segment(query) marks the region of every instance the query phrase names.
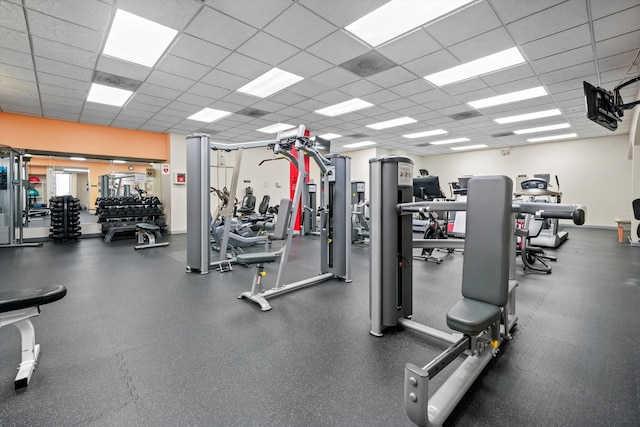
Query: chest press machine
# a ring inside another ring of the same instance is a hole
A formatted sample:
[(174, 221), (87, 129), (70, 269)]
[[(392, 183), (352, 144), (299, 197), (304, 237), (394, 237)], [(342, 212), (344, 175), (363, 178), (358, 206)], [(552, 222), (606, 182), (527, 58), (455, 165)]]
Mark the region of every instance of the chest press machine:
[(65, 286), (48, 286), (39, 288), (16, 291), (0, 292), (0, 327), (12, 324), (19, 329), (21, 336), (21, 342), (22, 358), (14, 384), (16, 390), (27, 387), (29, 383), (39, 357), (40, 345), (35, 343), (35, 330), (29, 318), (40, 315), (40, 305), (51, 303), (63, 298), (67, 292)]
[[(370, 160), (371, 203), (371, 246), (370, 301), (371, 335), (382, 336), (384, 328), (399, 325), (451, 344), (446, 350), (423, 368), (409, 363), (405, 368), (405, 410), (411, 421), (420, 426), (439, 426), (444, 422), (498, 350), (503, 340), (511, 338), (510, 332), (517, 321), (515, 310), (515, 290), (518, 285), (515, 279), (515, 218), (517, 213), (542, 214), (547, 204), (533, 203), (513, 204), (512, 199), (512, 181), (506, 176), (481, 176), (470, 179), (467, 202), (411, 202), (413, 160), (400, 156), (386, 156)], [(462, 243), (464, 250), (462, 285), (462, 299), (447, 312), (447, 326), (456, 333), (440, 331), (408, 319), (412, 313), (412, 247), (424, 247), (425, 241), (412, 241), (412, 214), (431, 210), (467, 211), (465, 242), (452, 242), (446, 247), (457, 248)], [(466, 351), (469, 356), (429, 399), (429, 380)], [(576, 224), (584, 224), (584, 208), (578, 205), (555, 205), (551, 216), (563, 218), (572, 218)]]

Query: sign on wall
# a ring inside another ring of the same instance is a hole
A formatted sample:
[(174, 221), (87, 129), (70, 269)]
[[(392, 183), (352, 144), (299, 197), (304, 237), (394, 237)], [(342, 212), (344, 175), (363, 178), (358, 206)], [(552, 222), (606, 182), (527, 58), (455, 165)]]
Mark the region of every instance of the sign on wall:
[(169, 175), (170, 173), (170, 165), (168, 164), (162, 164), (161, 168), (163, 176), (164, 175)]

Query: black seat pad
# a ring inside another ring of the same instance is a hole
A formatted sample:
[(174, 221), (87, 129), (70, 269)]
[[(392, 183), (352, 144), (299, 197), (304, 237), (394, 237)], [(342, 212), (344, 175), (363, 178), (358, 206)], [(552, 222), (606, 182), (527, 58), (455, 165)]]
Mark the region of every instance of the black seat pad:
[(137, 228), (149, 231), (154, 231), (159, 230), (159, 226), (153, 224), (147, 223), (137, 223), (136, 226)]
[(0, 292), (0, 312), (4, 312), (42, 305), (56, 301), (63, 298), (68, 293), (64, 286), (59, 285), (55, 286), (51, 286), (13, 291), (8, 291)]

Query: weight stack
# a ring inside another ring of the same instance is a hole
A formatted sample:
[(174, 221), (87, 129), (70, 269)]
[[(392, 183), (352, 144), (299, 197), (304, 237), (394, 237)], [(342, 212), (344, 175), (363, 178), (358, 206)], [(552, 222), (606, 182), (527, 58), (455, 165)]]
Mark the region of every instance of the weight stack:
[(80, 204), (79, 199), (68, 196), (60, 196), (49, 199), (51, 216), (51, 224), (49, 237), (56, 242), (61, 242), (69, 240), (77, 240), (81, 235), (80, 218)]

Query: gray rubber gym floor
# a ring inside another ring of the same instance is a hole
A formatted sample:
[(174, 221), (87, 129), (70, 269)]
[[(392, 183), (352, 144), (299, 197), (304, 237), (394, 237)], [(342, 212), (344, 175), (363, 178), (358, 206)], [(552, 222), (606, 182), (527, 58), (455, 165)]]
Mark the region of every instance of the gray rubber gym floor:
[[(254, 271), (237, 265), (231, 273), (189, 274), (185, 273), (186, 235), (175, 235), (168, 247), (134, 251), (131, 238), (106, 244), (99, 238), (61, 244), (47, 243), (41, 248), (0, 249), (0, 288), (16, 289), (63, 283), (69, 291), (65, 299), (42, 307), (42, 315), (33, 320), (42, 355), (28, 390), (15, 394), (12, 384), (20, 358), (19, 332), (12, 325), (0, 329), (0, 425), (42, 426), (410, 426), (403, 409), (403, 371), (405, 363), (426, 364), (445, 347), (410, 331), (395, 330), (378, 339), (368, 334), (368, 246), (353, 246), (353, 283), (333, 281), (272, 299), (273, 310), (266, 313), (235, 296), (249, 289)], [(523, 274), (519, 264), (517, 304), (519, 319), (513, 340), (504, 346), (447, 421), (450, 426), (640, 426), (640, 314), (640, 249), (617, 243), (616, 231), (570, 228), (570, 239), (555, 252), (559, 258), (551, 275)], [(440, 253), (447, 258), (441, 265), (414, 260), (414, 320), (445, 330), (445, 313), (459, 298), (462, 255)], [(319, 256), (317, 238), (296, 237), (287, 277), (291, 281), (318, 274)], [(452, 366), (433, 380), (438, 386), (452, 370)], [(275, 280), (273, 264), (264, 282), (267, 286)]]

